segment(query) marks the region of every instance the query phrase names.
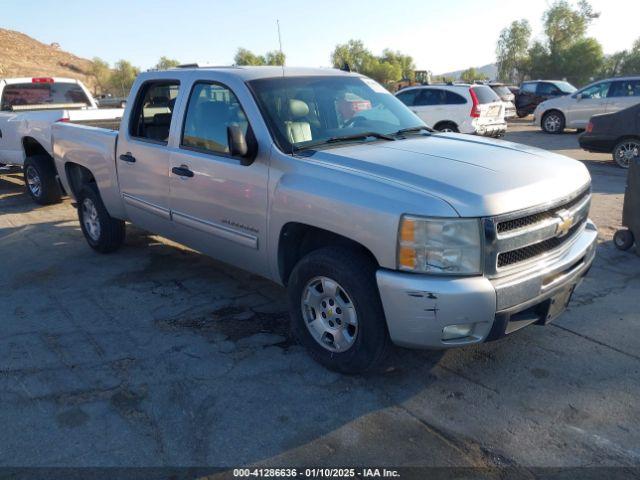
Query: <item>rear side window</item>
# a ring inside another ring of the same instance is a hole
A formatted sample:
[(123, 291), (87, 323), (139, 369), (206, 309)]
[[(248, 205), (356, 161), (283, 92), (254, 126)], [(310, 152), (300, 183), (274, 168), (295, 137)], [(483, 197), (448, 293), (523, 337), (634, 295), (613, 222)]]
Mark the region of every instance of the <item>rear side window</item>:
[(397, 94), (397, 98), (403, 103), (408, 106), (412, 106), (415, 104), (415, 100), (419, 93), (419, 90), (415, 89), (406, 91)]
[(221, 154), (229, 154), (227, 127), (233, 125), (238, 125), (247, 136), (248, 124), (247, 118), (235, 94), (226, 86), (214, 83), (196, 83), (192, 91), (186, 113), (181, 144), (182, 146), (210, 153)]
[(441, 105), (446, 103), (446, 91), (439, 89), (423, 89), (420, 93), (419, 97), (415, 101), (414, 105), (419, 106), (426, 106)]
[(79, 85), (75, 83), (57, 83), (50, 80), (47, 81), (6, 85), (2, 93), (1, 106), (1, 110), (5, 111), (12, 110), (13, 107), (42, 105), (44, 106), (66, 104), (80, 104), (84, 106), (90, 105), (90, 101), (85, 93)]
[(640, 79), (636, 79), (634, 80), (622, 80), (613, 82), (608, 92), (608, 97), (640, 97)]
[(553, 95), (561, 93), (559, 89), (554, 84), (543, 82), (542, 82), (538, 84), (537, 93), (541, 95)]
[(466, 104), (467, 100), (462, 96), (458, 94), (451, 91), (446, 91), (446, 104), (453, 105), (462, 104)]
[(485, 104), (490, 103), (497, 102), (501, 101), (497, 94), (488, 86), (474, 86), (476, 87), (471, 87), (475, 93), (478, 100), (479, 104)]
[(537, 85), (536, 83), (523, 83), (520, 89), (520, 92), (529, 93), (535, 93)]
[(164, 81), (150, 82), (143, 85), (138, 95), (131, 118), (130, 129), (130, 135), (134, 137), (160, 143), (167, 143), (174, 108), (179, 89), (179, 81)]
[(500, 96), (506, 96), (511, 94), (511, 91), (505, 86), (492, 86), (491, 88)]

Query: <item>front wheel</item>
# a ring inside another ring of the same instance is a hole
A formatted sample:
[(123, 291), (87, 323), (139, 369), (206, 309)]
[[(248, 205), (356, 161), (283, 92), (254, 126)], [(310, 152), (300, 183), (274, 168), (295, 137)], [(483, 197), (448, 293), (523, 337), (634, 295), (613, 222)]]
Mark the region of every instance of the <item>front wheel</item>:
[(458, 133), (459, 131), (457, 127), (454, 123), (448, 122), (443, 122), (445, 123), (438, 124), (434, 129), (440, 132)]
[(542, 116), (542, 128), (546, 133), (557, 134), (562, 133), (565, 127), (565, 120), (564, 116), (561, 112), (555, 111), (550, 111)]
[(301, 344), (306, 347), (313, 358), (326, 367), (332, 370), (350, 374), (368, 372), (380, 365), (389, 350), (390, 342), (383, 310), (375, 278), (376, 266), (368, 257), (356, 250), (334, 247), (326, 247), (307, 254), (295, 267), (288, 282), (288, 293), (292, 333)]
[(640, 157), (640, 140), (634, 139), (626, 139), (619, 142), (614, 148), (612, 155), (614, 160), (618, 166), (625, 169), (629, 168), (631, 160), (636, 157)]
[(41, 205), (46, 205), (60, 202), (62, 195), (61, 190), (57, 182), (57, 174), (51, 158), (45, 155), (36, 155), (26, 158), (23, 167), (24, 179), (27, 190), (33, 201)]
[(84, 185), (78, 196), (78, 215), (81, 228), (87, 242), (93, 249), (101, 253), (109, 253), (118, 249), (123, 243), (125, 236), (125, 222), (121, 220), (111, 217), (107, 211), (102, 201), (97, 188), (94, 184)]

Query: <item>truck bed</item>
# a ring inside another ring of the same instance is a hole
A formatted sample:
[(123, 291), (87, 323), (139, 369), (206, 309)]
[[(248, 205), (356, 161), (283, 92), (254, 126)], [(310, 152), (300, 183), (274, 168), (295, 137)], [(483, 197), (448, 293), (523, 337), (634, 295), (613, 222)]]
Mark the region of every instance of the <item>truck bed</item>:
[(69, 124), (70, 123), (87, 126), (106, 129), (114, 131), (118, 131), (120, 127), (121, 118), (115, 118), (111, 119), (109, 118), (107, 119), (98, 119), (76, 120), (70, 120)]

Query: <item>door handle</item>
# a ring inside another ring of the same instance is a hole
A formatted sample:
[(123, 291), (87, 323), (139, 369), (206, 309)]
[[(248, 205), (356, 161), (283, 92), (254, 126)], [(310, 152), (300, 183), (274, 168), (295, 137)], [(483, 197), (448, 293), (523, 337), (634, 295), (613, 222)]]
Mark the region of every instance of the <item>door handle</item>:
[(187, 166), (181, 166), (179, 167), (173, 167), (172, 169), (172, 173), (182, 177), (186, 177), (190, 178), (194, 176), (194, 172), (190, 170)]
[(127, 153), (123, 154), (120, 155), (119, 158), (121, 161), (124, 161), (128, 163), (134, 163), (136, 162), (136, 158), (132, 156), (128, 151)]

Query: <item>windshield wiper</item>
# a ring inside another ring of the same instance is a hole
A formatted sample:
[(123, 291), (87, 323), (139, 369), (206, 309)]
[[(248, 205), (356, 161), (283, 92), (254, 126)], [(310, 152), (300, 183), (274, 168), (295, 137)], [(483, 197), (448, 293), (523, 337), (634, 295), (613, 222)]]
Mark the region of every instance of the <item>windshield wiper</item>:
[(430, 133), (434, 131), (434, 130), (426, 126), (417, 126), (413, 127), (410, 127), (401, 129), (395, 132), (394, 135), (401, 135), (407, 133), (415, 133), (423, 131), (426, 131)]
[(372, 137), (373, 138), (391, 141), (397, 140), (394, 136), (377, 132), (363, 132), (355, 134), (337, 137), (333, 137), (320, 141), (304, 145), (296, 146), (294, 150), (298, 151), (308, 149), (327, 144), (331, 144), (359, 140), (365, 140)]

